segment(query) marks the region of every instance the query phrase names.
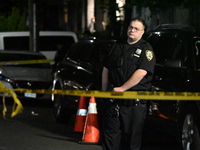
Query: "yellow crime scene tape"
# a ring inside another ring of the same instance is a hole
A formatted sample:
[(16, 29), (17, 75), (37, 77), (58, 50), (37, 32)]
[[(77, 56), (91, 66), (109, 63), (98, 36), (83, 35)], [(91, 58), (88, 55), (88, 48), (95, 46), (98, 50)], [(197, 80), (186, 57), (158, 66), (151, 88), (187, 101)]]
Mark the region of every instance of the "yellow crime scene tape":
[(3, 112), (3, 117), (5, 118), (7, 110), (7, 108), (5, 102), (5, 97), (9, 94), (11, 94), (13, 98), (14, 102), (12, 111), (11, 116), (12, 117), (14, 117), (19, 114), (22, 113), (23, 109), (23, 107), (20, 101), (17, 97), (17, 96), (14, 91), (10, 89), (6, 89), (6, 88), (2, 83), (1, 81), (0, 84), (0, 89), (5, 92), (2, 93), (4, 93), (3, 98), (3, 109), (2, 114)]
[[(198, 92), (161, 92), (135, 91), (118, 92), (108, 91), (100, 91), (92, 90), (94, 91), (74, 90), (55, 90), (35, 89), (6, 89), (4, 85), (0, 82), (0, 93), (4, 93), (3, 100), (3, 114), (4, 118), (7, 110), (5, 103), (5, 96), (9, 94), (11, 94), (14, 100), (13, 113), (12, 111), (11, 117), (13, 117), (20, 113), (22, 113), (23, 107), (20, 101), (17, 97), (15, 93), (15, 92), (28, 93), (49, 94), (59, 94), (75, 96), (80, 96), (91, 97), (93, 96), (97, 98), (102, 98), (123, 99), (135, 99), (156, 100), (192, 100), (199, 101), (200, 99), (200, 93)], [(43, 59), (45, 60), (36, 60), (20, 61), (16, 61), (0, 62), (0, 65), (15, 64), (21, 64), (42, 63), (48, 63), (53, 61), (54, 60), (49, 60)]]
[[(122, 99), (136, 99), (155, 100), (184, 100), (186, 101), (191, 100), (200, 101), (200, 93), (196, 92), (150, 92), (144, 91), (146, 92), (138, 91), (129, 91), (123, 92), (103, 91), (98, 91), (92, 90), (94, 91), (74, 90), (55, 90), (35, 89), (15, 89), (11, 90), (3, 88), (1, 87), (3, 86), (1, 82), (0, 83), (0, 93), (2, 93), (11, 94), (14, 100), (16, 106), (16, 110), (14, 106), (13, 112), (11, 115), (11, 117), (13, 117), (22, 112), (23, 108), (22, 104), (21, 103), (17, 97), (15, 93), (15, 92), (28, 93), (48, 94), (59, 94), (75, 96), (81, 96), (90, 97), (94, 96), (96, 98), (103, 98)], [(5, 117), (6, 109), (5, 104), (4, 106), (3, 114)]]
[(14, 91), (23, 93), (25, 92), (29, 93), (48, 94), (59, 94), (75, 96), (80, 96), (91, 97), (93, 96), (97, 98), (104, 98), (123, 99), (137, 99), (156, 100), (200, 100), (200, 93), (196, 92), (157, 92), (139, 91), (127, 91), (123, 92), (105, 91), (99, 91), (93, 90), (89, 91), (79, 90), (51, 90), (37, 89), (33, 90), (29, 89), (13, 89)]

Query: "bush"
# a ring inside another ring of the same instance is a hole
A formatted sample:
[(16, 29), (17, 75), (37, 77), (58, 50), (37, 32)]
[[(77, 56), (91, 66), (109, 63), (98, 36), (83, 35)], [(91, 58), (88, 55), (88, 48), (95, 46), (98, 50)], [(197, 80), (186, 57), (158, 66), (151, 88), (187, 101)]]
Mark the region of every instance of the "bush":
[(23, 31), (28, 30), (28, 27), (26, 25), (26, 13), (20, 13), (20, 12), (17, 8), (13, 7), (11, 13), (10, 13), (7, 15), (4, 14), (0, 15), (0, 23), (1, 21), (0, 28), (0, 32), (5, 31)]

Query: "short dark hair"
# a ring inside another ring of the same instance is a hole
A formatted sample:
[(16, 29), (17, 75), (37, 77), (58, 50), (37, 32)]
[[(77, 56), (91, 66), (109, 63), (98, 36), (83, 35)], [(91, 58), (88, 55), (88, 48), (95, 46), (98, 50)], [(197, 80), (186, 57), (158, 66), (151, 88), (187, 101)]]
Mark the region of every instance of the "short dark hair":
[(138, 21), (142, 23), (144, 27), (145, 30), (147, 26), (143, 18), (142, 18), (138, 16), (139, 17), (136, 17), (132, 18), (130, 22), (134, 21)]

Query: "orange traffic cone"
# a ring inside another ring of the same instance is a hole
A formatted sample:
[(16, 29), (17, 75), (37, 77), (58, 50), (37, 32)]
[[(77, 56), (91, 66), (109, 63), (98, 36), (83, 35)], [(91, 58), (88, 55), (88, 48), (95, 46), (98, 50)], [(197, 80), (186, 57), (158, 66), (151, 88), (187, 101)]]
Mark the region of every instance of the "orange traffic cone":
[(90, 100), (88, 110), (88, 114), (87, 114), (85, 126), (83, 134), (82, 141), (81, 143), (95, 144), (99, 143), (100, 136), (100, 132), (98, 126), (98, 119), (97, 114), (96, 101), (94, 97), (91, 97)]
[(79, 104), (76, 116), (76, 120), (74, 128), (75, 133), (76, 132), (82, 132), (84, 131), (84, 127), (87, 113), (86, 104), (86, 98), (82, 96), (80, 96)]

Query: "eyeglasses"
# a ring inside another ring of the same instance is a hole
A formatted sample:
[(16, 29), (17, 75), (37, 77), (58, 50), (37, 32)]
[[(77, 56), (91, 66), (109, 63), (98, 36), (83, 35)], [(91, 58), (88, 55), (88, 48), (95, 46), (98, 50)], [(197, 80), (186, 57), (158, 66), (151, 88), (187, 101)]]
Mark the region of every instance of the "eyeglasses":
[(141, 29), (141, 30), (135, 27), (130, 26), (128, 27), (130, 31), (131, 30), (132, 30), (136, 32), (144, 30), (145, 29)]

